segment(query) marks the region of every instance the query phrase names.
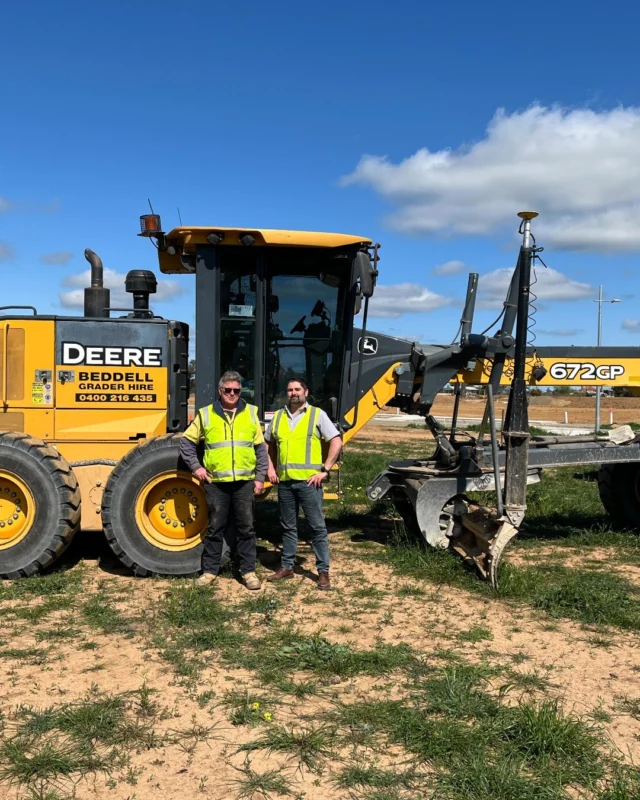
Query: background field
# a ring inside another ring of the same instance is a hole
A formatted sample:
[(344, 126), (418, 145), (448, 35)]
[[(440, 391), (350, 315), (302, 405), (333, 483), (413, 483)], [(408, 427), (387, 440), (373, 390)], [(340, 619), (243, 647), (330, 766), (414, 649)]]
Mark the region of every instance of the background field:
[[(386, 430), (370, 427), (349, 446), (344, 463), (345, 504), (328, 505), (335, 590), (320, 594), (313, 580), (313, 554), (302, 543), (296, 579), (250, 595), (229, 571), (212, 590), (194, 587), (190, 580), (133, 579), (96, 538), (79, 536), (57, 572), (42, 577), (0, 585), (0, 794), (12, 798), (99, 798), (128, 799), (292, 797), (313, 800), (326, 797), (395, 800), (403, 798), (591, 798), (621, 800), (640, 797), (640, 777), (635, 767), (640, 756), (640, 541), (635, 534), (612, 527), (600, 504), (593, 472), (570, 470), (546, 474), (541, 484), (531, 488), (527, 527), (510, 551), (505, 579), (497, 596), (451, 556), (412, 545), (388, 505), (369, 506), (363, 493), (367, 482), (388, 460), (421, 453), (430, 446), (422, 430)], [(268, 500), (259, 507), (260, 575), (277, 566), (279, 543), (274, 503)]]

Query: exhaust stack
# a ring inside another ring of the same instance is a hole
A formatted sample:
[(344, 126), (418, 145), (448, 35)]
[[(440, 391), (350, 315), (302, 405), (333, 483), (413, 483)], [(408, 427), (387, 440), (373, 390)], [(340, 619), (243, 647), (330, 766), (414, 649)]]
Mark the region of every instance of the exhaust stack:
[(104, 309), (109, 309), (110, 305), (110, 290), (103, 287), (103, 263), (99, 256), (92, 249), (86, 248), (84, 254), (86, 259), (91, 266), (91, 286), (84, 289), (84, 317), (109, 317), (109, 311)]

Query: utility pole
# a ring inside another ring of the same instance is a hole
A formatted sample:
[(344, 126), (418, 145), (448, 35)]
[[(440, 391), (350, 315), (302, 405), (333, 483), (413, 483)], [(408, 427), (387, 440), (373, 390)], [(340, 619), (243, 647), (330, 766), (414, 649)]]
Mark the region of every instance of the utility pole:
[[(599, 287), (598, 301), (593, 301), (598, 303), (598, 323), (597, 344), (599, 348), (602, 343), (602, 303), (617, 303), (621, 302), (620, 299), (603, 300), (603, 288), (601, 284)], [(600, 428), (601, 389), (601, 385), (596, 385), (596, 403), (595, 426), (596, 433)]]

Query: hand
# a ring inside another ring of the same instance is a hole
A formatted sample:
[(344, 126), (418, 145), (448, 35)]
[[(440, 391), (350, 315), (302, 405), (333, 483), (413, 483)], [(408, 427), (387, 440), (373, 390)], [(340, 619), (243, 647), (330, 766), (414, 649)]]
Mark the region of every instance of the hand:
[(307, 480), (307, 485), (319, 488), (324, 481), (328, 478), (328, 473), (322, 472), (318, 472)]
[(264, 482), (258, 480), (254, 480), (254, 494), (258, 495), (262, 493), (264, 489)]
[(275, 485), (279, 482), (279, 478), (276, 469), (272, 467), (270, 467), (268, 471), (268, 476), (267, 474), (268, 479), (271, 484)]
[(213, 481), (204, 467), (200, 467), (193, 472), (194, 476), (203, 483), (209, 483)]

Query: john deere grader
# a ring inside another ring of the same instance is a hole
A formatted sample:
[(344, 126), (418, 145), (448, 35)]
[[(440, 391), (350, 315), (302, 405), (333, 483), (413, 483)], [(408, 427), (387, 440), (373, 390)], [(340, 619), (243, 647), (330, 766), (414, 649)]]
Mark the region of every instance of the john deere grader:
[[(539, 256), (530, 229), (531, 215), (524, 214), (522, 247), (497, 330), (474, 335), (471, 331), (478, 275), (470, 275), (459, 340), (450, 345), (423, 345), (367, 331), (368, 304), (377, 283), (379, 246), (366, 237), (339, 234), (246, 228), (180, 227), (165, 234), (157, 214), (141, 216), (141, 235), (154, 241), (162, 273), (194, 275), (196, 293), (196, 408), (212, 401), (220, 374), (231, 367), (242, 373), (245, 398), (258, 406), (263, 423), (286, 401), (286, 383), (293, 374), (306, 379), (313, 403), (325, 409), (348, 441), (386, 403), (423, 415), (437, 442), (435, 456), (392, 464), (367, 489), (372, 501), (388, 496), (428, 545), (449, 548), (477, 566), (481, 575), (495, 582), (501, 554), (525, 517), (527, 483), (538, 480), (541, 468), (566, 464), (601, 464), (601, 493), (607, 509), (626, 524), (640, 525), (640, 445), (627, 430), (615, 438), (542, 439), (529, 436), (526, 410), (527, 386), (587, 383), (637, 387), (640, 383), (640, 348), (531, 348), (527, 342), (532, 264)], [(179, 436), (188, 423), (188, 326), (156, 316), (148, 305), (157, 285), (153, 272), (135, 269), (125, 277), (132, 308), (112, 308), (100, 258), (89, 249), (84, 253), (91, 266), (91, 286), (85, 289), (84, 317), (41, 316), (34, 307), (2, 307), (0, 319), (0, 576), (10, 579), (34, 574), (55, 562), (78, 530), (103, 532), (114, 552), (135, 574), (190, 575), (198, 571), (207, 514), (203, 490), (179, 459)], [(456, 411), (450, 431), (441, 429), (430, 414), (436, 394), (449, 382), (486, 385), (488, 397), (484, 423), (478, 437), (457, 433)], [(492, 400), (498, 384), (512, 385), (502, 445), (498, 442)], [(468, 493), (498, 489), (495, 509), (471, 503)]]

